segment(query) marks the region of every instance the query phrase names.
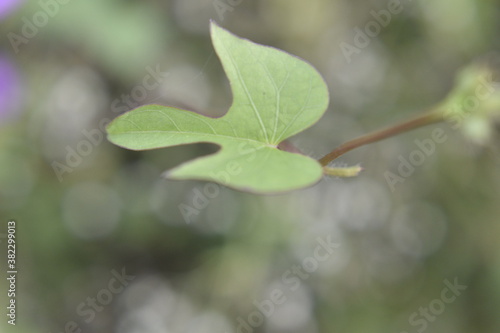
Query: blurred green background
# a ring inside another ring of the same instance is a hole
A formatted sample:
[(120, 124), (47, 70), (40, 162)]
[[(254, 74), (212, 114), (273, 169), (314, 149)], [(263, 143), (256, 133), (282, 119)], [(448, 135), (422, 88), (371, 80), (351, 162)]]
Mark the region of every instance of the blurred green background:
[[(500, 47), (500, 1), (488, 0), (402, 0), (388, 23), (348, 58), (340, 45), (355, 45), (356, 33), (371, 24), (398, 1), (299, 0), (85, 0), (0, 1), (0, 241), (2, 276), (7, 276), (5, 263), (7, 220), (17, 221), (17, 326), (7, 325), (7, 280), (0, 278), (1, 332), (311, 332), (455, 332), (498, 332), (500, 328), (500, 204), (500, 160), (498, 124), (470, 136), (445, 124), (431, 126), (354, 151), (340, 158), (336, 165), (362, 165), (366, 170), (356, 179), (326, 179), (311, 188), (276, 196), (256, 196), (197, 181), (172, 182), (161, 178), (161, 171), (217, 149), (207, 143), (143, 152), (130, 152), (106, 142), (102, 128), (109, 120), (138, 105), (153, 103), (177, 106), (216, 116), (224, 114), (231, 102), (229, 85), (209, 40), (209, 19), (241, 36), (288, 51), (315, 65), (329, 86), (332, 105), (318, 124), (292, 139), (293, 144), (317, 159), (344, 141), (414, 115), (445, 98), (459, 69)], [(396, 173), (401, 162), (418, 148), (414, 141), (429, 139), (436, 127), (444, 130), (448, 139), (438, 145), (410, 175), (391, 189), (386, 179), (387, 171)], [(115, 278), (125, 271), (129, 280)]]

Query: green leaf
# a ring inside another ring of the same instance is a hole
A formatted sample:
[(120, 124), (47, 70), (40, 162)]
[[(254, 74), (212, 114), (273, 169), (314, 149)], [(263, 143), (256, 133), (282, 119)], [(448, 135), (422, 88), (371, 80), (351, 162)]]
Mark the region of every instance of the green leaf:
[(198, 179), (216, 182), (236, 189), (260, 193), (274, 193), (292, 190), (314, 184), (323, 176), (322, 166), (315, 160), (306, 156), (277, 149), (278, 144), (317, 122), (326, 110), (329, 100), (327, 88), (322, 78), (314, 68), (303, 60), (276, 49), (260, 45), (233, 35), (212, 22), (211, 33), (213, 44), (231, 84), (233, 102), (227, 114), (219, 118), (211, 118), (192, 112), (164, 106), (150, 105), (137, 108), (116, 118), (107, 128), (108, 139), (115, 144), (132, 150), (143, 150), (203, 142), (213, 143), (222, 147), (216, 153), (189, 161), (165, 173), (166, 177), (172, 179)]

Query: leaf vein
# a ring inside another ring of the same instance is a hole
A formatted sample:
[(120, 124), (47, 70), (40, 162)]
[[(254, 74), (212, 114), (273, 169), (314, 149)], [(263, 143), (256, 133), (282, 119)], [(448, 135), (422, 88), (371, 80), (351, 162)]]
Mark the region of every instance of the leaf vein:
[(256, 106), (254, 101), (242, 76), (238, 66), (236, 64), (232, 54), (229, 51), (225, 43), (222, 43), (225, 49), (232, 64), (236, 71), (236, 73), (242, 85), (246, 95), (250, 102), (252, 106), (252, 108), (259, 122), (267, 143), (269, 143), (268, 135), (259, 111)]

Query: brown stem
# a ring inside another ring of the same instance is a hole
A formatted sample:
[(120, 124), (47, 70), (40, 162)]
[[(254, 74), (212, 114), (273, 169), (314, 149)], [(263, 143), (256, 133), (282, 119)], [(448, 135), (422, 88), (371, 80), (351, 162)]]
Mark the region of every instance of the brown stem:
[(439, 122), (443, 120), (443, 114), (437, 110), (425, 113), (424, 113), (424, 114), (408, 121), (403, 122), (394, 126), (390, 127), (367, 134), (344, 143), (325, 156), (318, 160), (324, 166), (325, 166), (332, 161), (351, 150), (359, 147), (365, 145), (379, 141), (423, 126)]

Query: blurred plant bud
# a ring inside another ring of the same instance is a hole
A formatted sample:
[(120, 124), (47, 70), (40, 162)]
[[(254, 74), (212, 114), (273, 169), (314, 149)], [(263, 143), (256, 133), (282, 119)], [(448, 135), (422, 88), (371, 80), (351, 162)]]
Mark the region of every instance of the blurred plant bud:
[(455, 86), (446, 98), (439, 108), (443, 114), (444, 119), (450, 122), (455, 130), (460, 128), (464, 135), (477, 144), (487, 144), (493, 136), (495, 128), (495, 123), (500, 122), (500, 54), (492, 52), (480, 58), (465, 68), (458, 74)]

